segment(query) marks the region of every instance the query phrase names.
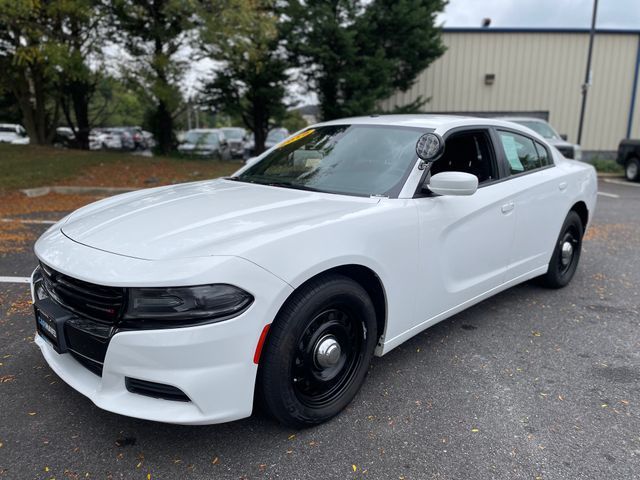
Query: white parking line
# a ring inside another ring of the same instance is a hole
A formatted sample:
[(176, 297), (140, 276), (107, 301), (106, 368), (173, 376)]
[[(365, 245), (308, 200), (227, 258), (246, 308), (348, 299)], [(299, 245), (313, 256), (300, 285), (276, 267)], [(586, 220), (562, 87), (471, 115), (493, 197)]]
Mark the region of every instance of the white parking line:
[(24, 277), (4, 276), (0, 276), (0, 283), (30, 283), (30, 277)]
[(615, 184), (617, 185), (621, 185), (633, 187), (640, 187), (640, 183), (636, 183), (624, 180), (613, 179), (609, 178), (604, 178), (603, 181), (609, 183)]
[(608, 192), (602, 192), (598, 191), (597, 194), (603, 196), (611, 198), (620, 198), (620, 196), (616, 194), (606, 193)]
[(57, 223), (57, 220), (49, 220), (27, 219), (21, 219), (15, 218), (17, 219), (7, 218), (1, 218), (0, 221), (1, 222), (9, 223), (14, 222), (22, 223), (27, 224), (53, 224)]

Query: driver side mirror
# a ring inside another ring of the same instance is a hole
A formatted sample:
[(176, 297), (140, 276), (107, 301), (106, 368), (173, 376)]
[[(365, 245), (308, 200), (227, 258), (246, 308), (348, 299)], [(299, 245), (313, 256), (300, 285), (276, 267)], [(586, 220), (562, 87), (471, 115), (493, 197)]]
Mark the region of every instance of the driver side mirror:
[(460, 196), (466, 196), (473, 195), (476, 191), (478, 187), (478, 178), (474, 175), (464, 172), (449, 171), (436, 174), (432, 176), (428, 185), (429, 190), (434, 193), (439, 195)]
[(569, 140), (568, 139), (568, 135), (566, 134), (560, 134), (560, 138), (565, 141)]

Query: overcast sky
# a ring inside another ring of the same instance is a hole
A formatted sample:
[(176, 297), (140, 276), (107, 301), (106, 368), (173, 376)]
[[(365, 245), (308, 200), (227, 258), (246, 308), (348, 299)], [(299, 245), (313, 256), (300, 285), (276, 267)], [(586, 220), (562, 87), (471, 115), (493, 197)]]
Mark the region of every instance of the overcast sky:
[[(586, 28), (590, 27), (591, 17), (593, 6), (593, 0), (450, 0), (444, 13), (440, 15), (439, 21), (444, 23), (444, 27), (480, 27), (483, 18), (488, 17), (492, 20), (491, 26), (498, 27), (559, 27)], [(602, 28), (629, 29), (640, 29), (640, 0), (599, 0), (597, 20), (597, 27)]]

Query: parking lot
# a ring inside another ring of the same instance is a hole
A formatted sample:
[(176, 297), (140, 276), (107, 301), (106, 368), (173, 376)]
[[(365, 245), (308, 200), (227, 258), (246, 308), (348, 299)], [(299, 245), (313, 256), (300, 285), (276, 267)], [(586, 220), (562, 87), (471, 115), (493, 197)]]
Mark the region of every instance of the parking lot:
[[(27, 277), (37, 263), (30, 248), (0, 250), (0, 386), (0, 478), (150, 478), (346, 478), (423, 479), (501, 478), (520, 479), (640, 478), (640, 217), (640, 184), (601, 178), (598, 210), (585, 239), (581, 264), (572, 283), (564, 290), (550, 291), (529, 283), (511, 289), (429, 329), (373, 363), (367, 382), (348, 410), (326, 424), (300, 432), (284, 428), (259, 413), (248, 419), (228, 424), (197, 427), (174, 426), (137, 420), (102, 411), (59, 379), (45, 363), (33, 341), (34, 325), (27, 284), (3, 277)], [(46, 223), (22, 223), (30, 239), (50, 226)], [(21, 218), (28, 222), (53, 218), (51, 213), (34, 212)]]

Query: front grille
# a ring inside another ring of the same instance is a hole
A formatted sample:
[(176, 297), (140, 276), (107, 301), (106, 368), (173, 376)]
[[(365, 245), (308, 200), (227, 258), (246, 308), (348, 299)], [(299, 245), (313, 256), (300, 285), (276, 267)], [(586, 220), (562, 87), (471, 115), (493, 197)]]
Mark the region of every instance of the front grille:
[(112, 324), (118, 320), (124, 310), (126, 297), (124, 288), (103, 286), (82, 281), (60, 273), (41, 263), (45, 288), (53, 299), (61, 305), (78, 314), (95, 320)]

